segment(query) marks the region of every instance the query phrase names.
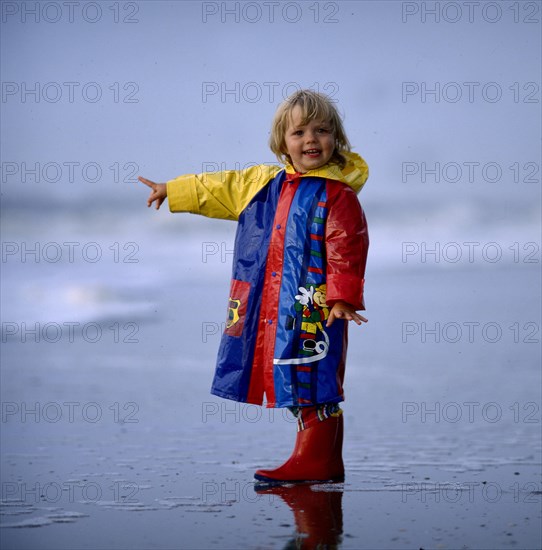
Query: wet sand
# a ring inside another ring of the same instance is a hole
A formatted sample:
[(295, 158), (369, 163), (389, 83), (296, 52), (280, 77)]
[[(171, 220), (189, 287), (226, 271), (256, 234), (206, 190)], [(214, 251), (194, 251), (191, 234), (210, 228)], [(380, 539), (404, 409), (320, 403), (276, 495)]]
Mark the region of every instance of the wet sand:
[[(345, 405), (346, 427), (345, 461), (347, 473), (345, 483), (268, 489), (255, 486), (251, 476), (257, 467), (275, 464), (287, 456), (294, 439), (294, 424), (275, 411), (226, 404), (212, 397), (207, 402), (174, 398), (175, 393), (203, 395), (203, 384), (190, 382), (177, 371), (166, 371), (159, 383), (150, 379), (146, 371), (114, 371), (100, 366), (78, 380), (79, 390), (65, 373), (48, 369), (48, 381), (40, 386), (35, 375), (25, 380), (27, 402), (39, 402), (50, 419), (54, 409), (45, 407), (43, 396), (56, 394), (58, 404), (67, 401), (98, 404), (104, 417), (95, 423), (83, 420), (50, 422), (19, 422), (12, 416), (4, 425), (2, 548), (285, 548), (292, 539), (304, 540), (309, 548), (316, 542), (339, 545), (343, 548), (537, 548), (540, 532), (540, 465), (535, 451), (517, 444), (528, 439), (515, 432), (498, 440), (465, 430), (409, 436), (373, 426), (363, 431), (351, 414), (353, 407)], [(121, 403), (137, 403), (140, 409), (125, 423), (114, 421), (115, 408), (108, 410), (119, 398)], [(97, 407), (86, 406), (86, 415), (94, 418)]]
[[(112, 338), (92, 344), (79, 339), (54, 343), (9, 341), (3, 347), (2, 392), (2, 549), (280, 548), (315, 547), (317, 543), (354, 549), (437, 548), (441, 549), (540, 548), (540, 410), (534, 410), (539, 390), (532, 346), (512, 349), (516, 364), (510, 364), (510, 347), (401, 345), (396, 323), (392, 338), (383, 329), (388, 318), (409, 319), (405, 311), (376, 306), (364, 333), (351, 333), (345, 405), (345, 483), (266, 489), (254, 485), (253, 470), (278, 464), (288, 457), (296, 437), (294, 420), (283, 411), (236, 404), (208, 394), (218, 336), (198, 337), (203, 321), (221, 313), (223, 287), (194, 286), (194, 293), (172, 298), (169, 289), (157, 296), (159, 316), (125, 317), (138, 323), (138, 343), (115, 343)], [(220, 304), (213, 310), (179, 319), (179, 307), (193, 312), (206, 287), (205, 299)], [(380, 272), (371, 286), (377, 297), (395, 276)], [(430, 284), (428, 277), (411, 298)]]

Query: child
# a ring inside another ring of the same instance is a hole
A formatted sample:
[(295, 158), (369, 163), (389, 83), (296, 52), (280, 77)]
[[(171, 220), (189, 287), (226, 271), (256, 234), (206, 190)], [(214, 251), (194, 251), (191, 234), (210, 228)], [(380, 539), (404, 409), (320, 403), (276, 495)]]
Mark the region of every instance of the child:
[(288, 407), (297, 418), (298, 432), (293, 455), (282, 466), (273, 470), (257, 470), (255, 478), (264, 482), (339, 481), (345, 479), (342, 455), (343, 419), (339, 403), (344, 400), (343, 385), (347, 344), (347, 321), (359, 324), (368, 320), (355, 311), (364, 309), (363, 294), (364, 272), (369, 241), (365, 217), (356, 195), (369, 177), (367, 165), (359, 155), (352, 153), (338, 113), (326, 96), (306, 89), (295, 93), (279, 106), (272, 125), (270, 148), (286, 168), (261, 165), (244, 170), (181, 176), (164, 184), (158, 184), (141, 177), (140, 181), (152, 189), (147, 203), (159, 209), (167, 196), (171, 212), (188, 212), (238, 221), (227, 323), (222, 337), (211, 393), (224, 398), (261, 405), (265, 394), (268, 407)]

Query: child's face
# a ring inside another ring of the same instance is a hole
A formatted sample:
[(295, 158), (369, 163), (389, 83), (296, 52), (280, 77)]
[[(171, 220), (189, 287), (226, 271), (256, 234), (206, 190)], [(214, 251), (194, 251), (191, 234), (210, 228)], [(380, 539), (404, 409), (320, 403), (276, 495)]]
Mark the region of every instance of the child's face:
[(309, 121), (305, 126), (301, 125), (302, 118), (301, 113), (301, 108), (297, 105), (292, 109), (290, 126), (286, 129), (285, 139), (285, 143), (288, 154), (292, 160), (292, 163), (297, 172), (303, 173), (320, 167), (326, 164), (331, 158), (333, 154), (335, 146), (335, 137), (328, 122), (313, 120)]

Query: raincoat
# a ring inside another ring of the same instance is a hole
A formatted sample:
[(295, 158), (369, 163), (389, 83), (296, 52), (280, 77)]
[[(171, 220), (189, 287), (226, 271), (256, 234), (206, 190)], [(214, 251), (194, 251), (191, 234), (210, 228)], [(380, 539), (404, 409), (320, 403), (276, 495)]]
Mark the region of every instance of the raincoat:
[(258, 165), (244, 170), (185, 175), (167, 182), (168, 201), (171, 212), (189, 212), (215, 218), (238, 220), (226, 327), (221, 340), (211, 394), (246, 403), (262, 404), (265, 395), (267, 407), (309, 406), (325, 403), (337, 403), (344, 400), (343, 384), (347, 342), (347, 321), (337, 320), (328, 328), (327, 320), (331, 307), (341, 299), (359, 310), (364, 310), (363, 290), (366, 259), (369, 242), (365, 216), (356, 195), (369, 177), (365, 160), (355, 153), (346, 153), (347, 165), (342, 169), (334, 163), (300, 174), (289, 164), (285, 167)]

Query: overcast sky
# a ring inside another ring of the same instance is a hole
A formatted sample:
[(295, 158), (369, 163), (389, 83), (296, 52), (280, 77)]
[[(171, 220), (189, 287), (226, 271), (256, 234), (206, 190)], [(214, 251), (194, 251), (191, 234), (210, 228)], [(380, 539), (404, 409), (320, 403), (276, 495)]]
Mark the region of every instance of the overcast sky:
[[(512, 199), (532, 204), (540, 193), (540, 3), (530, 2), (441, 2), (435, 12), (435, 2), (200, 2), (172, 1), (104, 2), (2, 2), (2, 179), (4, 207), (10, 207), (24, 199), (26, 205), (99, 200), (106, 189), (111, 201), (139, 200), (121, 180), (133, 180), (138, 173), (161, 182), (186, 172), (198, 172), (208, 167), (233, 168), (275, 160), (267, 145), (271, 118), (280, 100), (299, 87), (319, 89), (338, 101), (351, 142), (372, 168), (365, 200), (384, 201), (403, 200), (464, 202), (475, 196), (487, 201)], [(37, 167), (41, 179), (35, 183), (31, 170)]]

